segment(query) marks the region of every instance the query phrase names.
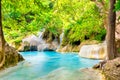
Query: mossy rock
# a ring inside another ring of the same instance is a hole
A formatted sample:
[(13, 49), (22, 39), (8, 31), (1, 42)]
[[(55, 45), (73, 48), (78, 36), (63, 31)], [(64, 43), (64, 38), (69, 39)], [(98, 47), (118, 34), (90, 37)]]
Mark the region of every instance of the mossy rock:
[(2, 68), (2, 69), (5, 68), (12, 66), (18, 65), (17, 64), (17, 63), (24, 60), (24, 58), (15, 50), (16, 49), (12, 47), (7, 44), (5, 46), (5, 62)]
[(43, 39), (46, 40), (47, 43), (51, 43), (54, 39), (57, 39), (59, 43), (59, 34), (57, 35), (54, 34), (47, 29), (45, 29), (45, 31), (43, 33)]

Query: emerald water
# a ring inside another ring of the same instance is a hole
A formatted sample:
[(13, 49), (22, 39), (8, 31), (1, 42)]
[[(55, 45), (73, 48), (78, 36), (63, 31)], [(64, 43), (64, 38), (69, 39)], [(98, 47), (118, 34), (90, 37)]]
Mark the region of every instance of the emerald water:
[[(57, 52), (47, 51), (43, 52), (39, 52), (35, 51), (36, 52), (21, 52), (22, 55), (25, 59), (25, 61), (19, 63), (17, 66), (9, 68), (5, 70), (0, 73), (0, 80), (75, 80), (69, 77), (72, 76), (74, 77), (79, 74), (75, 71), (79, 71), (79, 69), (84, 68), (92, 67), (94, 65), (99, 62), (99, 60), (95, 60), (87, 59), (79, 57), (76, 53), (72, 53), (70, 52), (63, 54)], [(76, 75), (73, 73), (77, 73)], [(79, 75), (80, 77), (80, 72)], [(80, 78), (79, 80), (81, 80)]]

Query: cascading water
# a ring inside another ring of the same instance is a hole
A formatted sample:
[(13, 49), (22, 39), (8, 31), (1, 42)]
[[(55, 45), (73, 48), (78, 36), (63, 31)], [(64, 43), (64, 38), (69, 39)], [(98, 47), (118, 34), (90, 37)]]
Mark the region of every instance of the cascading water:
[(83, 45), (80, 50), (79, 55), (82, 57), (88, 58), (99, 59), (105, 59), (107, 54), (107, 49), (106, 51), (107, 47), (105, 41), (104, 43), (91, 45)]
[(62, 34), (60, 36), (60, 46), (61, 44), (63, 39), (64, 33), (63, 31)]
[(44, 42), (42, 38), (43, 36), (43, 32), (39, 32), (38, 35), (39, 40), (42, 42)]
[(30, 46), (30, 51), (34, 51), (35, 50), (36, 52), (37, 48), (37, 47), (40, 43), (40, 42), (39, 38), (34, 35), (32, 35), (22, 40), (22, 43), (26, 45), (24, 46)]
[(59, 45), (58, 46), (58, 42), (57, 39), (54, 39), (51, 43), (47, 43), (46, 40), (43, 39), (43, 35), (44, 31), (43, 32), (39, 32), (38, 35), (38, 37), (34, 35), (28, 36), (28, 37), (23, 39), (22, 41), (22, 45), (19, 50), (20, 51), (38, 51), (51, 50), (56, 50)]
[(57, 46), (57, 51), (59, 49), (62, 43), (63, 37), (64, 37), (64, 33), (63, 31), (60, 35), (59, 40), (60, 38), (60, 42), (58, 48)]
[(39, 37), (38, 35), (40, 42), (40, 44), (38, 46), (38, 51), (43, 51), (46, 47), (47, 49), (48, 44), (44, 41), (46, 40), (43, 40), (43, 32), (39, 32)]

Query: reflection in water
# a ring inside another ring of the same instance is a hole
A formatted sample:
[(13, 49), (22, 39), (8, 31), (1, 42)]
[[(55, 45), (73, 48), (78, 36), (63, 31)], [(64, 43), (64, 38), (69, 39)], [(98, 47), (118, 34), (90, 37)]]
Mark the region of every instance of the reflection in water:
[[(56, 52), (51, 52), (47, 51), (49, 52), (23, 52), (21, 53), (25, 59), (26, 60), (22, 62), (17, 65), (17, 66), (7, 69), (4, 71), (0, 73), (0, 80), (59, 80), (61, 76), (64, 78), (61, 80), (74, 80), (70, 77), (76, 78), (74, 77), (80, 75), (82, 76), (81, 71), (77, 71), (81, 68), (83, 68), (90, 67), (99, 62), (99, 60), (93, 60), (81, 58), (77, 55), (72, 53), (71, 55), (71, 53), (67, 54), (60, 54)], [(80, 80), (83, 79), (82, 77)], [(79, 72), (79, 74), (76, 73)], [(70, 78), (72, 79), (67, 79)], [(59, 79), (57, 79), (58, 77)], [(52, 78), (49, 78), (50, 77)]]

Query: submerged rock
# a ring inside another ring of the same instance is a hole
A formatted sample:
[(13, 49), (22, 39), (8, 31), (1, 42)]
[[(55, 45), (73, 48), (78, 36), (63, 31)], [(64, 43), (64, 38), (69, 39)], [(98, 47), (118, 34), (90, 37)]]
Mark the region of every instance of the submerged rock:
[(101, 43), (99, 44), (85, 45), (82, 46), (80, 50), (79, 55), (82, 57), (96, 59), (105, 59), (107, 54), (107, 47), (106, 43)]
[[(74, 71), (71, 71), (64, 68), (59, 68), (61, 69), (58, 69), (50, 73), (46, 76), (41, 78), (36, 79), (39, 80), (104, 80), (104, 76), (98, 71), (93, 69), (82, 69)], [(55, 74), (58, 73), (60, 74)]]

